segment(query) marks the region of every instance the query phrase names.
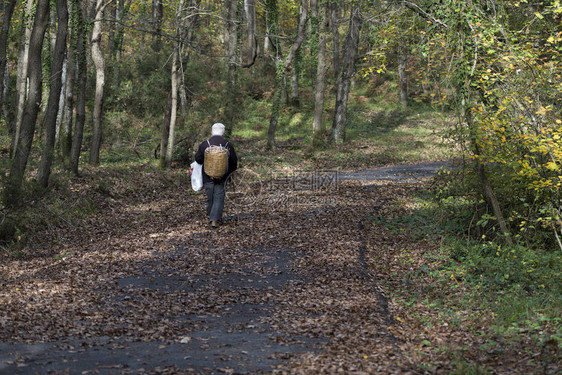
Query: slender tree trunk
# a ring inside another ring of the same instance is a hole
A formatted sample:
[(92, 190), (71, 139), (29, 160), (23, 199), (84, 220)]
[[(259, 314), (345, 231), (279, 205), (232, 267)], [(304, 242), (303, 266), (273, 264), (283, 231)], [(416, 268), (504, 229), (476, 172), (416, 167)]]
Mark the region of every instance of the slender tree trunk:
[(279, 73), (276, 77), (272, 101), (272, 112), (269, 125), (268, 132), (268, 148), (273, 148), (276, 146), (275, 141), (275, 134), (278, 122), (279, 113), (281, 100), (282, 84), (282, 77)]
[(62, 127), (62, 134), (60, 142), (61, 152), (63, 163), (66, 169), (71, 169), (72, 132), (74, 116), (74, 95), (76, 76), (76, 65), (74, 48), (72, 45), (67, 52), (67, 71), (65, 89), (64, 121)]
[(163, 16), (163, 4), (162, 0), (153, 0), (152, 3), (152, 18), (153, 30), (158, 40), (160, 39), (161, 31)]
[(76, 52), (77, 68), (77, 90), (76, 113), (75, 127), (72, 139), (71, 154), (70, 163), (71, 161), (71, 171), (78, 176), (78, 171), (83, 138), (84, 127), (86, 116), (85, 106), (86, 102), (87, 70), (87, 37), (85, 25), (85, 21), (87, 18), (87, 3), (83, 0), (73, 0), (76, 4), (77, 26), (76, 24), (77, 34), (77, 48)]
[(299, 15), (299, 19), (296, 38), (290, 48), (287, 56), (285, 60), (277, 60), (276, 65), (276, 82), (273, 97), (273, 106), (268, 131), (268, 148), (275, 148), (275, 134), (278, 122), (282, 90), (283, 90), (283, 82), (290, 71), (294, 58), (304, 39), (305, 35), (306, 25), (308, 18), (308, 0), (301, 0)]
[(175, 142), (175, 127), (177, 119), (178, 96), (179, 78), (180, 71), (179, 66), (180, 53), (182, 46), (181, 37), (183, 34), (183, 21), (182, 19), (184, 11), (184, 0), (180, 0), (178, 6), (176, 13), (176, 39), (174, 42), (174, 48), (172, 61), (171, 78), (171, 103), (168, 140), (166, 150), (164, 167), (170, 167), (173, 157), (173, 153)]
[(301, 49), (299, 48), (295, 54), (295, 58), (293, 64), (293, 69), (291, 70), (290, 91), (289, 100), (291, 105), (297, 107), (300, 105), (299, 94), (299, 81), (300, 67), (302, 60)]
[[(185, 79), (185, 67), (188, 60), (187, 52), (186, 54), (185, 50), (185, 46), (186, 45), (182, 46), (182, 51), (180, 51), (179, 68), (178, 66), (179, 72), (178, 76), (179, 80), (178, 94), (181, 112), (181, 117), (184, 118), (188, 115), (188, 100), (187, 89)], [(184, 55), (185, 59), (181, 57)]]
[(265, 36), (263, 42), (263, 52), (266, 56), (267, 55), (270, 53), (270, 30), (269, 25), (266, 25), (266, 31)]
[(280, 53), (278, 14), (277, 0), (266, 0), (266, 41), (264, 44), (264, 50), (268, 51), (272, 50), (272, 54), (277, 57)]
[(317, 66), (315, 88), (315, 105), (313, 123), (313, 146), (315, 146), (321, 142), (324, 130), (323, 117), (325, 96), (326, 76), (327, 69), (326, 58), (326, 46), (327, 24), (327, 4), (322, 4), (321, 10), (319, 16), (319, 31), (317, 55)]
[(161, 133), (160, 153), (159, 157), (160, 167), (164, 169), (167, 165), (166, 160), (166, 154), (169, 134), (170, 120), (171, 116), (172, 102), (172, 94), (171, 90), (168, 96), (166, 110), (164, 120), (162, 124)]
[(16, 99), (15, 122), (14, 128), (15, 130), (10, 152), (12, 157), (15, 155), (14, 147), (18, 144), (21, 130), (23, 113), (26, 100), (27, 92), (28, 64), (28, 58), (31, 33), (31, 23), (30, 19), (32, 14), (33, 0), (28, 0), (24, 16), (24, 31), (22, 34), (22, 40), (18, 55), (18, 61), (16, 85)]
[(281, 91), (280, 100), (282, 107), (286, 106), (288, 101), (287, 88), (287, 73), (283, 71), (283, 74), (281, 78), (281, 85), (280, 87)]
[(399, 67), (400, 89), (400, 100), (403, 107), (408, 107), (409, 103), (408, 94), (407, 69), (407, 55), (408, 57), (406, 45), (404, 42), (401, 42), (399, 53)]
[(255, 0), (244, 0), (244, 8), (246, 16), (247, 26), (247, 43), (246, 60), (242, 66), (243, 68), (247, 68), (252, 66), (255, 62), (257, 55), (257, 49), (256, 26), (256, 11)]
[(56, 130), (56, 122), (59, 109), (60, 95), (62, 84), (62, 73), (66, 48), (66, 44), (68, 20), (67, 0), (56, 0), (56, 10), (58, 26), (51, 70), (51, 83), (45, 117), (45, 140), (40, 165), (38, 171), (37, 181), (40, 186), (47, 187), (53, 159)]
[[(491, 208), (498, 223), (500, 230), (505, 237), (508, 244), (512, 244), (508, 229), (500, 205), (493, 188), (487, 177), (487, 172), (484, 164), (482, 164), (479, 158), (475, 156), (474, 160), (482, 188), (482, 192), (486, 201)], [(468, 127), (471, 144), (475, 155), (481, 155), (481, 151), (477, 139), (472, 113), (472, 109), (469, 103), (469, 100), (465, 94), (461, 93), (461, 106), (462, 115)]]
[(59, 110), (57, 116), (56, 122), (55, 141), (55, 150), (60, 143), (60, 137), (62, 125), (64, 119), (65, 109), (66, 90), (67, 76), (67, 63), (66, 59), (63, 63), (62, 75), (61, 80), (62, 78), (62, 85), (60, 94), (59, 99)]
[(94, 63), (96, 72), (96, 82), (95, 99), (93, 113), (93, 134), (91, 146), (89, 164), (94, 165), (99, 164), (99, 155), (102, 141), (103, 131), (103, 99), (105, 83), (105, 61), (101, 50), (102, 26), (102, 19), (105, 5), (103, 0), (97, 0), (96, 7), (96, 12), (92, 35), (92, 43), (91, 51), (92, 59)]
[(62, 81), (62, 85), (59, 97), (59, 111), (57, 114), (57, 120), (55, 132), (55, 150), (60, 142), (60, 134), (62, 126), (62, 123), (64, 119), (64, 106), (66, 98), (66, 74), (68, 70), (66, 64), (66, 59), (65, 59), (62, 66), (62, 75), (61, 77)]
[(333, 47), (333, 68), (335, 77), (339, 77), (340, 67), (340, 40), (337, 10), (338, 10), (339, 5), (337, 0), (330, 0), (330, 23), (332, 31)]
[(3, 97), (4, 99), (2, 103), (2, 111), (4, 115), (5, 120), (8, 125), (9, 133), (13, 139), (15, 131), (14, 126), (15, 126), (12, 114), (11, 108), (8, 104), (7, 96), (9, 95), (10, 83), (9, 66), (10, 65), (6, 64), (4, 70), (4, 75), (2, 85)]
[(113, 71), (113, 87), (118, 88), (120, 85), (121, 71), (121, 67), (120, 65), (122, 49), (125, 33), (123, 23), (129, 11), (131, 4), (131, 0), (120, 0), (116, 10), (116, 16), (117, 22), (114, 39), (111, 45), (111, 53), (114, 70)]
[(19, 202), (20, 191), (32, 144), (38, 114), (40, 105), (42, 90), (42, 68), (41, 53), (45, 34), (48, 23), (49, 11), (49, 0), (38, 0), (35, 12), (35, 18), (30, 40), (29, 66), (28, 70), (29, 76), (29, 97), (26, 103), (22, 118), (21, 133), (15, 148), (14, 157), (11, 167), (7, 185), (5, 191), (5, 203), (9, 206), (17, 206)]
[(360, 4), (356, 4), (352, 6), (350, 18), (349, 30), (344, 43), (344, 48), (342, 52), (343, 57), (341, 66), (336, 85), (336, 96), (335, 111), (332, 130), (332, 139), (337, 143), (342, 143), (345, 139), (345, 133), (347, 122), (347, 105), (351, 84), (351, 80), (355, 72), (355, 62), (358, 50), (359, 38), (360, 30), (363, 22), (361, 14)]
[(229, 98), (227, 100), (224, 117), (225, 131), (225, 135), (228, 136), (232, 133), (234, 119), (237, 108), (238, 98), (239, 94), (237, 84), (238, 69), (237, 65), (238, 55), (238, 0), (229, 0), (225, 2), (226, 12), (226, 23), (225, 28), (226, 52), (228, 59), (228, 66), (227, 89)]
[(179, 42), (176, 42), (174, 48), (172, 68), (171, 77), (171, 112), (169, 126), (169, 130), (167, 146), (166, 153), (166, 167), (169, 168), (173, 159), (173, 153), (175, 142), (175, 128), (177, 120), (178, 95), (179, 77)]
[[(16, 1), (15, 0), (3, 1), (3, 9), (2, 26), (0, 32), (0, 83), (4, 84), (4, 78), (6, 70), (7, 64), (7, 42), (9, 34), (13, 12)], [(0, 106), (3, 106), (4, 102), (4, 90), (0, 90)], [(6, 118), (6, 122), (8, 122)]]
[(118, 18), (117, 17), (117, 13), (119, 5), (120, 0), (116, 0), (112, 3), (108, 4), (109, 8), (109, 17), (108, 28), (107, 47), (109, 51), (112, 51), (115, 41), (115, 35), (117, 22)]

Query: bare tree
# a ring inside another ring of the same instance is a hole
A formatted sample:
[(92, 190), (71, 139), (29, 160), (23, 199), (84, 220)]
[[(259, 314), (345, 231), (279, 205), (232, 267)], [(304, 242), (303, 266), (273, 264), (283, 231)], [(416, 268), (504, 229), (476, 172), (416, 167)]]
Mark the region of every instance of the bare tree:
[(5, 191), (5, 201), (8, 206), (17, 206), (19, 202), (20, 191), (32, 144), (41, 100), (42, 86), (42, 65), (41, 54), (43, 42), (49, 19), (49, 6), (50, 0), (38, 0), (35, 11), (35, 17), (32, 32), (30, 36), (29, 51), (28, 59), (29, 63), (28, 71), (29, 75), (29, 96), (24, 109), (22, 118), (21, 133), (14, 151), (14, 158), (11, 165), (10, 172)]
[(53, 160), (57, 117), (59, 109), (60, 95), (62, 84), (62, 73), (67, 42), (68, 11), (66, 0), (56, 0), (56, 10), (58, 26), (51, 70), (51, 82), (48, 101), (45, 116), (45, 139), (41, 161), (38, 171), (37, 181), (43, 188), (47, 186)]
[(345, 139), (345, 133), (347, 122), (347, 103), (351, 85), (351, 81), (355, 73), (355, 62), (358, 50), (359, 38), (360, 30), (363, 22), (361, 13), (360, 2), (352, 4), (348, 33), (344, 42), (342, 53), (341, 67), (337, 78), (336, 87), (336, 96), (335, 111), (332, 130), (332, 139), (337, 143), (342, 143)]

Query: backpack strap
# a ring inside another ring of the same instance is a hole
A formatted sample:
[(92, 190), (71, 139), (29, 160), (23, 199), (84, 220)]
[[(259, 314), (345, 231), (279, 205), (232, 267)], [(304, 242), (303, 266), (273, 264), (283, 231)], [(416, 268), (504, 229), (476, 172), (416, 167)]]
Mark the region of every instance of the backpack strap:
[(209, 147), (211, 147), (209, 140), (208, 138), (207, 142)]

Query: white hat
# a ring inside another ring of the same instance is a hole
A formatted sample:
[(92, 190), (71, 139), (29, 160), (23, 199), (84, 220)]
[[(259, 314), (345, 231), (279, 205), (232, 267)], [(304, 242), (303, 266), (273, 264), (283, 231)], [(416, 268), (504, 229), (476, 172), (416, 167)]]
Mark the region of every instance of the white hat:
[(220, 135), (220, 136), (224, 135), (225, 129), (225, 125), (221, 123), (214, 123), (212, 127), (212, 135)]

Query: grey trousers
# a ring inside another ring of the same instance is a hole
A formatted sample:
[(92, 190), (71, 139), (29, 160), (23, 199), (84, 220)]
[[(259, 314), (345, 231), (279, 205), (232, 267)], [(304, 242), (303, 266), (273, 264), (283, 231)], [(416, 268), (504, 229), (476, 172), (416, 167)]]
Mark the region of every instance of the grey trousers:
[(225, 194), (225, 187), (226, 181), (223, 181), (220, 183), (209, 182), (204, 184), (205, 191), (207, 196), (207, 212), (210, 221), (217, 221), (222, 219), (222, 215), (224, 206)]

